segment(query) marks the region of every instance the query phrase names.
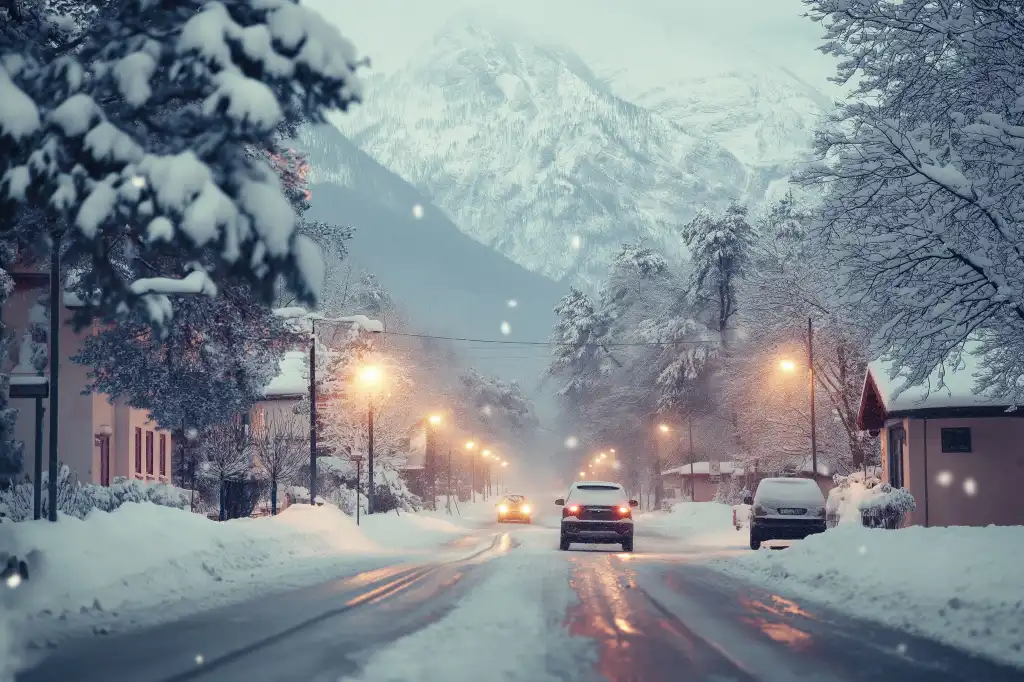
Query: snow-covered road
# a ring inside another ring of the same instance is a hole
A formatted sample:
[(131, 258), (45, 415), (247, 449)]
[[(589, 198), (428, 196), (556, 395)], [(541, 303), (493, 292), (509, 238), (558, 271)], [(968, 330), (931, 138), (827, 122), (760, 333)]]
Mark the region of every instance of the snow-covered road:
[(864, 622), (752, 585), (704, 566), (707, 558), (745, 550), (703, 548), (654, 534), (637, 536), (637, 554), (623, 554), (598, 548), (559, 553), (553, 523), (530, 526), (498, 526), (475, 533), (483, 543), (464, 552), (381, 567), (322, 584), (229, 606), (135, 633), (66, 643), (35, 668), (19, 675), (19, 682), (97, 681), (112, 682), (255, 682), (300, 679), (306, 682), (556, 682), (710, 681), (921, 682), (1022, 680), (1024, 672), (1000, 667), (936, 643)]

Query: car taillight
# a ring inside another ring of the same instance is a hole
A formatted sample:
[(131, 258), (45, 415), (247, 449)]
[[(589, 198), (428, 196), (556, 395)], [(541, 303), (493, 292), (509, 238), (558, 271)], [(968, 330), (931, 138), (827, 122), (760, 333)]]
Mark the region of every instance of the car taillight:
[(623, 517), (627, 517), (631, 515), (631, 509), (627, 506), (619, 506), (618, 511), (619, 515)]
[(570, 505), (564, 509), (564, 516), (577, 516), (579, 512), (579, 505)]

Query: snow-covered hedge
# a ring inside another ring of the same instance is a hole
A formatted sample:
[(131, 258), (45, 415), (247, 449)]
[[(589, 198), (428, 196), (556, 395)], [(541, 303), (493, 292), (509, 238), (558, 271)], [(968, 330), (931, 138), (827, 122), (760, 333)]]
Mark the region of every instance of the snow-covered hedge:
[(830, 491), (826, 505), (826, 513), (829, 526), (833, 527), (840, 524), (855, 523), (870, 527), (898, 528), (908, 513), (916, 508), (916, 503), (911, 493), (903, 488), (895, 488), (881, 480), (881, 471), (875, 467), (863, 472), (854, 472), (847, 476), (836, 475), (834, 479), (836, 486)]
[[(84, 519), (92, 509), (110, 512), (130, 502), (148, 502), (161, 506), (183, 509), (189, 506), (189, 497), (187, 492), (165, 484), (148, 484), (132, 479), (117, 476), (109, 487), (90, 483), (84, 484), (73, 478), (68, 465), (61, 465), (57, 481), (57, 506), (60, 513)], [(24, 521), (32, 518), (33, 506), (33, 484), (28, 480), (0, 492), (0, 521)], [(48, 472), (44, 472), (42, 478), (42, 514), (44, 518), (48, 515), (49, 506), (48, 487)]]

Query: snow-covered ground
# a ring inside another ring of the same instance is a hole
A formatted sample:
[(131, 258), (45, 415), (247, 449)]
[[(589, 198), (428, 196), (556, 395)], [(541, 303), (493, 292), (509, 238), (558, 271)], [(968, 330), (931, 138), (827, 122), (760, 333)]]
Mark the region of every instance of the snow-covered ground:
[(679, 503), (673, 506), (671, 513), (657, 512), (637, 514), (635, 520), (637, 533), (642, 533), (646, 531), (684, 542), (689, 546), (740, 549), (748, 546), (748, 536), (746, 531), (736, 531), (732, 525), (732, 511), (729, 505), (711, 502), (697, 502), (695, 503)]
[(64, 516), (59, 523), (25, 522), (4, 527), (19, 555), (37, 553), (30, 580), (6, 594), (21, 634), (34, 638), (38, 646), (58, 632), (109, 631), (184, 616), (191, 612), (253, 597), (266, 592), (304, 586), (396, 561), (415, 560), (430, 548), (449, 546), (472, 533), (472, 517), (456, 522), (434, 516), (411, 514), (364, 517), (362, 526), (333, 506), (293, 505), (275, 517), (215, 522), (189, 512), (147, 503), (129, 503), (109, 513), (94, 511), (84, 520)]
[(823, 603), (850, 614), (899, 628), (1024, 667), (1024, 583), (1020, 569), (1024, 564), (1024, 527), (950, 528), (912, 527), (894, 531), (843, 525), (794, 544), (783, 552), (761, 549), (711, 564), (732, 575), (750, 579)]

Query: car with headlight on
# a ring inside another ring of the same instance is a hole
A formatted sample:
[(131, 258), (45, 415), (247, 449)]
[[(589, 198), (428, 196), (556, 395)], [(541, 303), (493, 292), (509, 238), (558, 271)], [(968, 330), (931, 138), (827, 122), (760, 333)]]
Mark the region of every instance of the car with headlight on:
[(624, 552), (633, 552), (634, 542), (632, 508), (637, 506), (637, 501), (629, 499), (623, 487), (619, 483), (595, 481), (574, 482), (566, 497), (557, 499), (555, 504), (563, 507), (560, 529), (560, 550), (567, 551), (573, 543), (600, 544), (620, 544)]
[(532, 522), (532, 507), (525, 496), (521, 495), (505, 495), (497, 505), (498, 519), (498, 523), (504, 523), (512, 521), (528, 523)]
[(810, 535), (824, 532), (826, 528), (826, 501), (817, 483), (809, 479), (793, 477), (767, 478), (760, 481), (752, 501), (753, 506), (749, 524), (751, 549), (758, 550), (763, 542), (771, 540), (794, 540), (803, 539)]

